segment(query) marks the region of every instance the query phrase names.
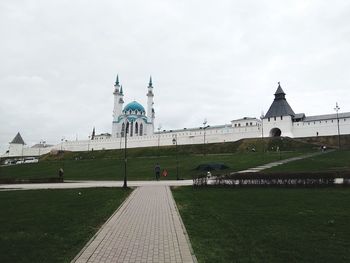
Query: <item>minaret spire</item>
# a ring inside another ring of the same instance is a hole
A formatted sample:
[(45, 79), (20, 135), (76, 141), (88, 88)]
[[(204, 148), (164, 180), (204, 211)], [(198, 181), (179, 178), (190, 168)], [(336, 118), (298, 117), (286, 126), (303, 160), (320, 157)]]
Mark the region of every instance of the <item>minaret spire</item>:
[(123, 88), (121, 84), (120, 93), (121, 94), (123, 94)]
[(119, 77), (117, 73), (117, 75), (115, 85), (115, 86), (119, 86)]
[(95, 127), (93, 127), (92, 135), (91, 136), (91, 140), (94, 140), (95, 134)]
[(153, 93), (153, 89), (152, 76), (150, 76), (149, 85), (148, 84), (147, 101), (147, 117), (149, 122), (153, 123), (154, 117), (154, 112), (153, 103), (154, 105), (153, 99), (154, 95)]

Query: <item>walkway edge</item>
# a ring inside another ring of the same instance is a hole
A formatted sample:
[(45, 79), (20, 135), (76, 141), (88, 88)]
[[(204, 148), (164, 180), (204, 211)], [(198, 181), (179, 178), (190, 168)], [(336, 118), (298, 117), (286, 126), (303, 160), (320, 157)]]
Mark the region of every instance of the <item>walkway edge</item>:
[(99, 229), (91, 238), (79, 252), (71, 261), (71, 263), (72, 263), (76, 262), (79, 258), (85, 251), (90, 244), (95, 240), (97, 236), (108, 223), (117, 212), (128, 202), (129, 202), (133, 195), (137, 192), (138, 188), (138, 186), (136, 189), (132, 191), (129, 196), (125, 199), (113, 213), (103, 224)]
[(176, 203), (174, 198), (170, 187), (168, 187), (168, 191), (170, 191), (171, 198), (175, 208), (175, 210), (178, 216), (184, 236), (185, 236), (192, 258), (193, 262), (196, 263), (198, 262), (193, 249), (190, 241), (189, 236), (186, 229)]

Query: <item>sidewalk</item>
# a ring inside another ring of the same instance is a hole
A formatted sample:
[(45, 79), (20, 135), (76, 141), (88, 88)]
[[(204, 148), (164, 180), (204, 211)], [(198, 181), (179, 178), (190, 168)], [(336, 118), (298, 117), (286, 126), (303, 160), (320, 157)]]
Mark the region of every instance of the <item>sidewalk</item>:
[(168, 186), (144, 186), (136, 189), (124, 203), (106, 223), (87, 245), (72, 262), (82, 263), (89, 262), (164, 262), (196, 262), (195, 256), (191, 254), (190, 245), (186, 237), (186, 232), (183, 226), (177, 210), (170, 190)]
[[(267, 169), (284, 164), (295, 161), (304, 159), (322, 154), (324, 154), (324, 152), (314, 152), (316, 153), (311, 153), (296, 157), (294, 157), (273, 162), (256, 167), (236, 172), (233, 173), (240, 173), (259, 172), (263, 170)], [(329, 151), (326, 153), (330, 152), (332, 151)]]

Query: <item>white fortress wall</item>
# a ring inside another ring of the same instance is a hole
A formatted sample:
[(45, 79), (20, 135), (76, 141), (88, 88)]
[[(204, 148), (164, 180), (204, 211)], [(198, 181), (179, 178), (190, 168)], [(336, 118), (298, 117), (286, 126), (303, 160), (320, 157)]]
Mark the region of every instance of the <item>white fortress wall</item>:
[[(205, 139), (205, 143), (211, 143), (235, 141), (245, 138), (252, 138), (261, 137), (261, 129), (260, 125), (233, 128), (228, 125), (218, 128), (209, 128), (204, 131), (203, 129), (160, 132), (150, 136), (135, 136), (127, 138), (127, 148), (147, 147), (158, 146), (169, 146), (173, 145), (173, 139), (176, 138), (178, 145), (198, 144), (203, 144)], [(125, 142), (125, 138), (107, 138), (109, 139), (93, 140), (66, 141), (51, 147), (43, 148), (32, 148), (24, 147), (22, 152), (22, 145), (10, 151), (11, 155), (6, 155), (11, 157), (18, 156), (36, 156), (46, 154), (52, 150), (75, 151), (84, 151), (118, 149), (124, 149)]]
[[(9, 153), (1, 157), (17, 157), (36, 156), (46, 154), (53, 150), (76, 151), (85, 151), (109, 149), (124, 149), (124, 138), (107, 138), (109, 139), (94, 140), (66, 141), (51, 147), (41, 148), (31, 148), (18, 144), (10, 144)], [(337, 119), (317, 121), (308, 121), (290, 122), (286, 116), (283, 120), (271, 119), (270, 122), (264, 119), (264, 137), (270, 137), (270, 130), (276, 127), (282, 130), (282, 136), (295, 137), (304, 137), (317, 136), (317, 131), (319, 136), (329, 136), (337, 134)], [(147, 136), (136, 136), (127, 138), (127, 147), (132, 148), (158, 146), (158, 141), (160, 146), (168, 146), (173, 145), (173, 138), (177, 138), (178, 145), (195, 144), (204, 144), (204, 129), (189, 129), (187, 130), (166, 131)], [(232, 127), (228, 124), (217, 128), (209, 128), (205, 130), (205, 143), (211, 143), (235, 141), (246, 138), (260, 138), (262, 132), (260, 124), (251, 126)], [(350, 118), (343, 118), (339, 120), (340, 134), (350, 134)]]
[(25, 147), (24, 145), (20, 144), (10, 144), (9, 151), (9, 152), (1, 156), (2, 158), (7, 157), (22, 157), (37, 156), (49, 153), (53, 148), (54, 147), (39, 148), (35, 148)]
[[(293, 122), (293, 137), (301, 137), (324, 136), (338, 135), (337, 119), (329, 119), (327, 120), (309, 121)], [(350, 134), (350, 118), (339, 118), (339, 126), (340, 134)]]

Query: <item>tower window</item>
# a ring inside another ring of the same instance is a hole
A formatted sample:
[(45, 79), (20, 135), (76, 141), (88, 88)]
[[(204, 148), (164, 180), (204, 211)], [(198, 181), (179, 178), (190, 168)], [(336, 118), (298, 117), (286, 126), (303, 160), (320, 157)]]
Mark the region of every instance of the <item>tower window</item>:
[(274, 118), (274, 121), (276, 121), (276, 115)]
[(283, 120), (283, 116), (280, 116), (280, 119)]

